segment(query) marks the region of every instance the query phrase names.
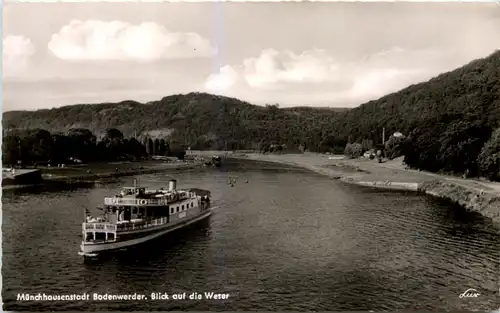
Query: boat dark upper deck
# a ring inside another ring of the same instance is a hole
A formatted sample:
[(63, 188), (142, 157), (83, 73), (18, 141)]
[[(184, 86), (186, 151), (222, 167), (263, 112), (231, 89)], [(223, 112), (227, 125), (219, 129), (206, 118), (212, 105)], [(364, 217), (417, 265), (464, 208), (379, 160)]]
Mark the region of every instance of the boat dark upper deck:
[(170, 195), (181, 195), (189, 193), (192, 193), (198, 196), (205, 196), (210, 195), (210, 191), (202, 189), (196, 188), (187, 189), (167, 190), (163, 188), (156, 190), (148, 190), (143, 187), (123, 187), (121, 192), (116, 197), (124, 198), (124, 197), (128, 198), (147, 199), (155, 199), (163, 197), (166, 197)]
[(185, 189), (171, 189), (173, 188), (165, 189), (161, 188), (157, 190), (148, 190), (144, 187), (123, 187), (120, 193), (115, 195), (114, 197), (106, 197), (104, 200), (104, 204), (110, 206), (118, 206), (122, 205), (129, 206), (151, 206), (158, 205), (162, 206), (169, 205), (192, 198), (197, 197), (207, 198), (211, 195), (210, 191), (197, 188)]
[(204, 196), (210, 196), (211, 192), (207, 190), (196, 188), (192, 188), (187, 191), (197, 194), (195, 195)]

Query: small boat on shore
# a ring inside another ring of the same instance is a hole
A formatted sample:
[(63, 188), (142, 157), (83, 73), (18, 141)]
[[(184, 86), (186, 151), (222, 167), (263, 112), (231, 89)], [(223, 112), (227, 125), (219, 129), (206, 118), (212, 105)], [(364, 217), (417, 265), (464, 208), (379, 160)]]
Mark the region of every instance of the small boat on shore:
[(79, 255), (90, 257), (96, 256), (99, 252), (121, 249), (142, 243), (208, 218), (212, 213), (212, 208), (210, 203), (211, 191), (199, 189), (177, 189), (176, 180), (170, 180), (168, 189), (150, 190), (144, 187), (138, 187), (135, 182), (133, 187), (123, 187), (119, 195), (104, 198), (103, 215), (96, 218), (91, 216), (87, 209), (85, 220), (82, 224), (82, 238)]

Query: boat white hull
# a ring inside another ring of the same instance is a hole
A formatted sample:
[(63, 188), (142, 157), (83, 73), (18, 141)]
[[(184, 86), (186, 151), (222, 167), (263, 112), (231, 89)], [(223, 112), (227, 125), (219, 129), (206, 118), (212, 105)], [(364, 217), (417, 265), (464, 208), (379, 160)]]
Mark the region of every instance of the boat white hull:
[(207, 218), (212, 214), (212, 210), (208, 210), (207, 212), (192, 219), (186, 222), (179, 223), (178, 225), (173, 225), (164, 229), (149, 235), (124, 241), (109, 242), (105, 243), (95, 244), (81, 244), (80, 249), (79, 255), (86, 256), (96, 256), (97, 253), (101, 252), (114, 250), (126, 248), (132, 246), (143, 243), (161, 236), (171, 232), (188, 226), (192, 224)]

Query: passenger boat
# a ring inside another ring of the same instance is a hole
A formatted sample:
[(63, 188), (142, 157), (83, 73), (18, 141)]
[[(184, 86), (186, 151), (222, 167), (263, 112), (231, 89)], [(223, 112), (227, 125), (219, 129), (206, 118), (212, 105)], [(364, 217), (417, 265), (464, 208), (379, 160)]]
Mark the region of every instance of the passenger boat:
[(101, 252), (125, 248), (131, 246), (145, 242), (207, 218), (212, 214), (212, 208), (210, 202), (211, 195), (210, 191), (199, 189), (177, 189), (177, 180), (170, 180), (168, 189), (150, 190), (144, 187), (138, 187), (136, 180), (133, 187), (123, 187), (119, 195), (104, 198), (103, 215), (96, 218), (91, 216), (87, 209), (85, 220), (82, 224), (83, 239), (80, 248), (79, 254), (85, 256), (96, 256)]

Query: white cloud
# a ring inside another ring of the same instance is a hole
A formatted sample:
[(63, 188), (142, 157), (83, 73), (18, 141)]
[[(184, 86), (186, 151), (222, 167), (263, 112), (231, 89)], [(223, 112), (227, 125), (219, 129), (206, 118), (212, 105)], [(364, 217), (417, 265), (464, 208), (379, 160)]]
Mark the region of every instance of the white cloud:
[[(351, 103), (359, 104), (363, 102), (376, 99), (388, 94), (402, 89), (412, 84), (421, 82), (429, 79), (442, 72), (453, 69), (463, 64), (462, 60), (453, 60), (453, 52), (449, 51), (435, 51), (426, 49), (420, 50), (409, 50), (398, 47), (395, 47), (370, 55), (355, 63), (352, 63), (344, 68), (343, 75), (350, 78), (351, 86), (348, 90), (343, 93), (340, 97)], [(448, 62), (449, 68), (443, 68), (442, 64), (446, 64)]]
[(354, 77), (352, 86), (344, 95), (345, 100), (351, 103), (373, 100), (390, 93), (404, 88), (414, 83), (430, 78), (433, 74), (424, 70), (414, 69), (406, 69), (388, 68), (386, 69), (372, 70), (356, 77)]
[(93, 20), (83, 21), (75, 20), (64, 26), (54, 35), (48, 44), (48, 48), (56, 57), (66, 60), (120, 60), (153, 61), (163, 59), (173, 59), (203, 57), (208, 57), (215, 54), (216, 50), (208, 40), (195, 33), (180, 33), (170, 32), (162, 26), (152, 22), (135, 25), (119, 21), (109, 21), (111, 22)]
[(227, 65), (220, 68), (219, 73), (210, 75), (207, 80), (205, 84), (205, 88), (209, 90), (218, 91), (225, 90), (229, 88), (235, 84), (238, 79), (238, 73), (231, 65)]
[(252, 58), (246, 59), (243, 63), (244, 73), (244, 77), (246, 81), (250, 86), (260, 88), (270, 87), (270, 85), (282, 83), (316, 83), (338, 79), (338, 70), (337, 66), (332, 58), (328, 56), (326, 52), (322, 50), (312, 50), (306, 51), (301, 54), (295, 54), (290, 51), (285, 51), (279, 52), (272, 49), (266, 49), (256, 58)]
[(210, 90), (216, 90), (220, 91), (232, 87), (240, 77), (251, 87), (262, 89), (276, 89), (290, 83), (306, 83), (310, 84), (336, 81), (340, 79), (338, 70), (338, 66), (330, 56), (323, 50), (316, 49), (306, 51), (300, 54), (296, 54), (290, 51), (278, 51), (271, 49), (264, 49), (258, 57), (245, 59), (242, 64), (234, 67), (230, 65), (226, 65), (219, 70), (219, 73), (210, 75), (206, 82), (205, 87)]
[(28, 66), (30, 57), (35, 53), (35, 48), (30, 38), (19, 36), (9, 35), (3, 39), (3, 44), (2, 48), (3, 52), (2, 65), (2, 72), (4, 77), (14, 76), (23, 72)]
[(325, 51), (316, 49), (305, 51), (299, 54), (288, 51), (279, 52), (272, 49), (263, 50), (258, 57), (249, 58), (244, 60), (241, 65), (233, 66), (227, 65), (221, 69), (219, 73), (210, 76), (206, 84), (207, 89), (214, 85), (215, 78), (220, 82), (232, 82), (218, 84), (218, 91), (226, 91), (235, 85), (239, 78), (255, 91), (285, 90), (298, 96), (300, 93), (328, 96), (331, 102), (343, 102), (347, 105), (358, 104), (404, 88), (411, 84), (426, 80), (445, 70), (450, 70), (462, 64), (459, 59), (448, 69), (442, 69), (443, 60), (450, 61), (454, 54), (450, 52), (438, 52), (430, 50), (407, 50), (400, 47), (396, 47), (368, 55), (358, 60), (347, 62), (337, 61)]

